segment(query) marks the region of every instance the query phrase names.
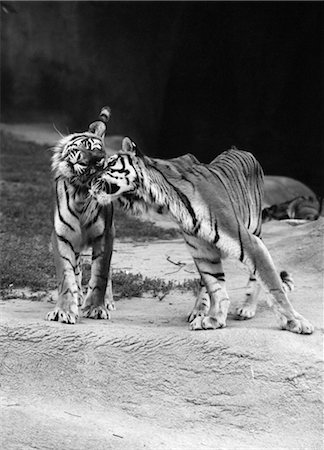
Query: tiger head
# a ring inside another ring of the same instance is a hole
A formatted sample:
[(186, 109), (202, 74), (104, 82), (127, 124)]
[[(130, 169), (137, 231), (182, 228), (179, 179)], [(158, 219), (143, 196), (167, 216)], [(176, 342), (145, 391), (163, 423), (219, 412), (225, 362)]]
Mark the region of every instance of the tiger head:
[(52, 169), (55, 175), (67, 179), (71, 184), (78, 185), (84, 185), (88, 183), (91, 178), (96, 172), (104, 167), (106, 154), (102, 137), (90, 132), (77, 133), (63, 137), (54, 148), (52, 160)]
[(90, 194), (101, 204), (107, 204), (124, 194), (135, 192), (139, 185), (139, 178), (141, 159), (141, 155), (136, 146), (137, 145), (127, 137), (122, 140), (122, 149), (116, 154), (108, 158), (105, 163), (103, 170), (98, 172), (98, 173), (93, 179), (91, 185)]

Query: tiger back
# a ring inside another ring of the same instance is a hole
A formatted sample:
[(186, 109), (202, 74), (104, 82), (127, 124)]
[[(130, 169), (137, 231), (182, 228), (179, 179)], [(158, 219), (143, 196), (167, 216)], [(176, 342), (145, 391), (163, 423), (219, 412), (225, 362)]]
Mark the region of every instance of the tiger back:
[[(197, 234), (204, 239), (215, 241), (220, 232), (226, 231), (233, 240), (237, 240), (238, 221), (239, 227), (246, 228), (256, 236), (260, 236), (262, 223), (261, 210), (263, 194), (263, 172), (260, 165), (251, 153), (238, 150), (234, 148), (222, 153), (209, 164), (204, 164), (198, 161), (193, 155), (187, 154), (174, 159), (166, 160), (145, 157), (147, 167), (152, 166), (162, 174), (176, 190), (178, 194), (181, 193), (183, 199), (187, 199), (187, 204), (191, 206), (191, 216), (197, 224)], [(192, 228), (192, 222), (189, 217), (188, 223)], [(217, 221), (215, 216), (217, 210)]]

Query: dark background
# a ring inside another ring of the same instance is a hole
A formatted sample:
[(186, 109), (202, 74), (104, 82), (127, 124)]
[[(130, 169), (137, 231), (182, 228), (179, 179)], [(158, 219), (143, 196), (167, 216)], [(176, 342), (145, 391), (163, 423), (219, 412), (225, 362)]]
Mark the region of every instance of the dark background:
[(323, 2), (43, 2), (37, 2), (5, 2), (1, 15), (1, 120), (6, 122), (55, 121), (57, 126), (72, 131), (84, 131), (105, 103), (112, 107), (112, 117), (109, 128), (109, 134), (130, 135), (148, 155), (169, 157), (191, 152), (205, 163), (232, 145), (254, 152), (267, 174), (291, 176), (305, 182), (319, 194), (323, 194), (322, 119)]

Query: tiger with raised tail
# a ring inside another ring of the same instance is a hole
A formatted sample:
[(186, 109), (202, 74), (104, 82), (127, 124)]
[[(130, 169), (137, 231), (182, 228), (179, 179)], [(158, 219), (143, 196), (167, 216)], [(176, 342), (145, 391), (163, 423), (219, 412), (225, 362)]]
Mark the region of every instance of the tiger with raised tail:
[[(55, 194), (54, 227), (51, 238), (58, 284), (58, 299), (55, 309), (47, 314), (47, 320), (74, 324), (79, 316), (78, 306), (82, 306), (83, 316), (95, 319), (109, 319), (110, 315), (109, 310), (114, 308), (110, 272), (110, 263), (113, 246), (114, 233), (113, 204), (101, 205), (89, 196), (89, 188), (92, 177), (98, 169), (103, 168), (106, 157), (104, 145), (104, 137), (107, 123), (110, 117), (110, 109), (106, 106), (101, 112), (98, 121), (92, 123), (87, 132), (72, 134), (62, 138), (53, 149), (52, 164)], [(92, 248), (91, 275), (86, 295), (84, 299), (81, 283), (82, 276), (81, 263), (81, 252), (88, 247)]]
[[(297, 333), (309, 334), (313, 332), (313, 327), (305, 318), (295, 311), (287, 296), (285, 287), (290, 283), (289, 277), (286, 273), (277, 274), (273, 261), (261, 238), (261, 214), (263, 190), (263, 173), (261, 167), (251, 153), (232, 149), (221, 154), (208, 165), (200, 163), (191, 155), (164, 161), (147, 157), (141, 153), (129, 138), (124, 138), (121, 151), (107, 159), (104, 170), (92, 179), (90, 192), (99, 204), (106, 205), (117, 199), (125, 208), (135, 212), (154, 206), (166, 209), (180, 227), (185, 241), (200, 275), (202, 286), (195, 306), (189, 317), (191, 330), (222, 328), (226, 326), (226, 321), (229, 305), (229, 299), (225, 285), (225, 276), (221, 260), (228, 256), (233, 257), (248, 265), (250, 276), (245, 304), (236, 311), (241, 318), (251, 318), (255, 312), (259, 287), (257, 280), (272, 295), (274, 308), (280, 320), (282, 328)], [(205, 302), (207, 292), (209, 301)]]

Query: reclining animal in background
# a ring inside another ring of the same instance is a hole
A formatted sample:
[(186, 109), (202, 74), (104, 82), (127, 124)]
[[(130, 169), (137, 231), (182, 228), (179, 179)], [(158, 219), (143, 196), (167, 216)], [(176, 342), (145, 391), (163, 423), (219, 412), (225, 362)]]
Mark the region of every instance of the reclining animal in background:
[(271, 220), (276, 220), (295, 219), (313, 221), (318, 219), (321, 214), (322, 210), (322, 202), (314, 197), (307, 197), (300, 196), (291, 200), (278, 204), (273, 205), (262, 210), (262, 221), (267, 222)]
[(279, 220), (290, 219), (294, 220), (298, 223), (299, 220), (316, 220), (322, 213), (323, 209), (322, 207), (323, 199), (319, 199), (311, 189), (303, 183), (297, 180), (288, 177), (280, 176), (271, 176), (267, 175), (264, 177), (265, 187), (262, 218), (264, 222), (271, 220)]

